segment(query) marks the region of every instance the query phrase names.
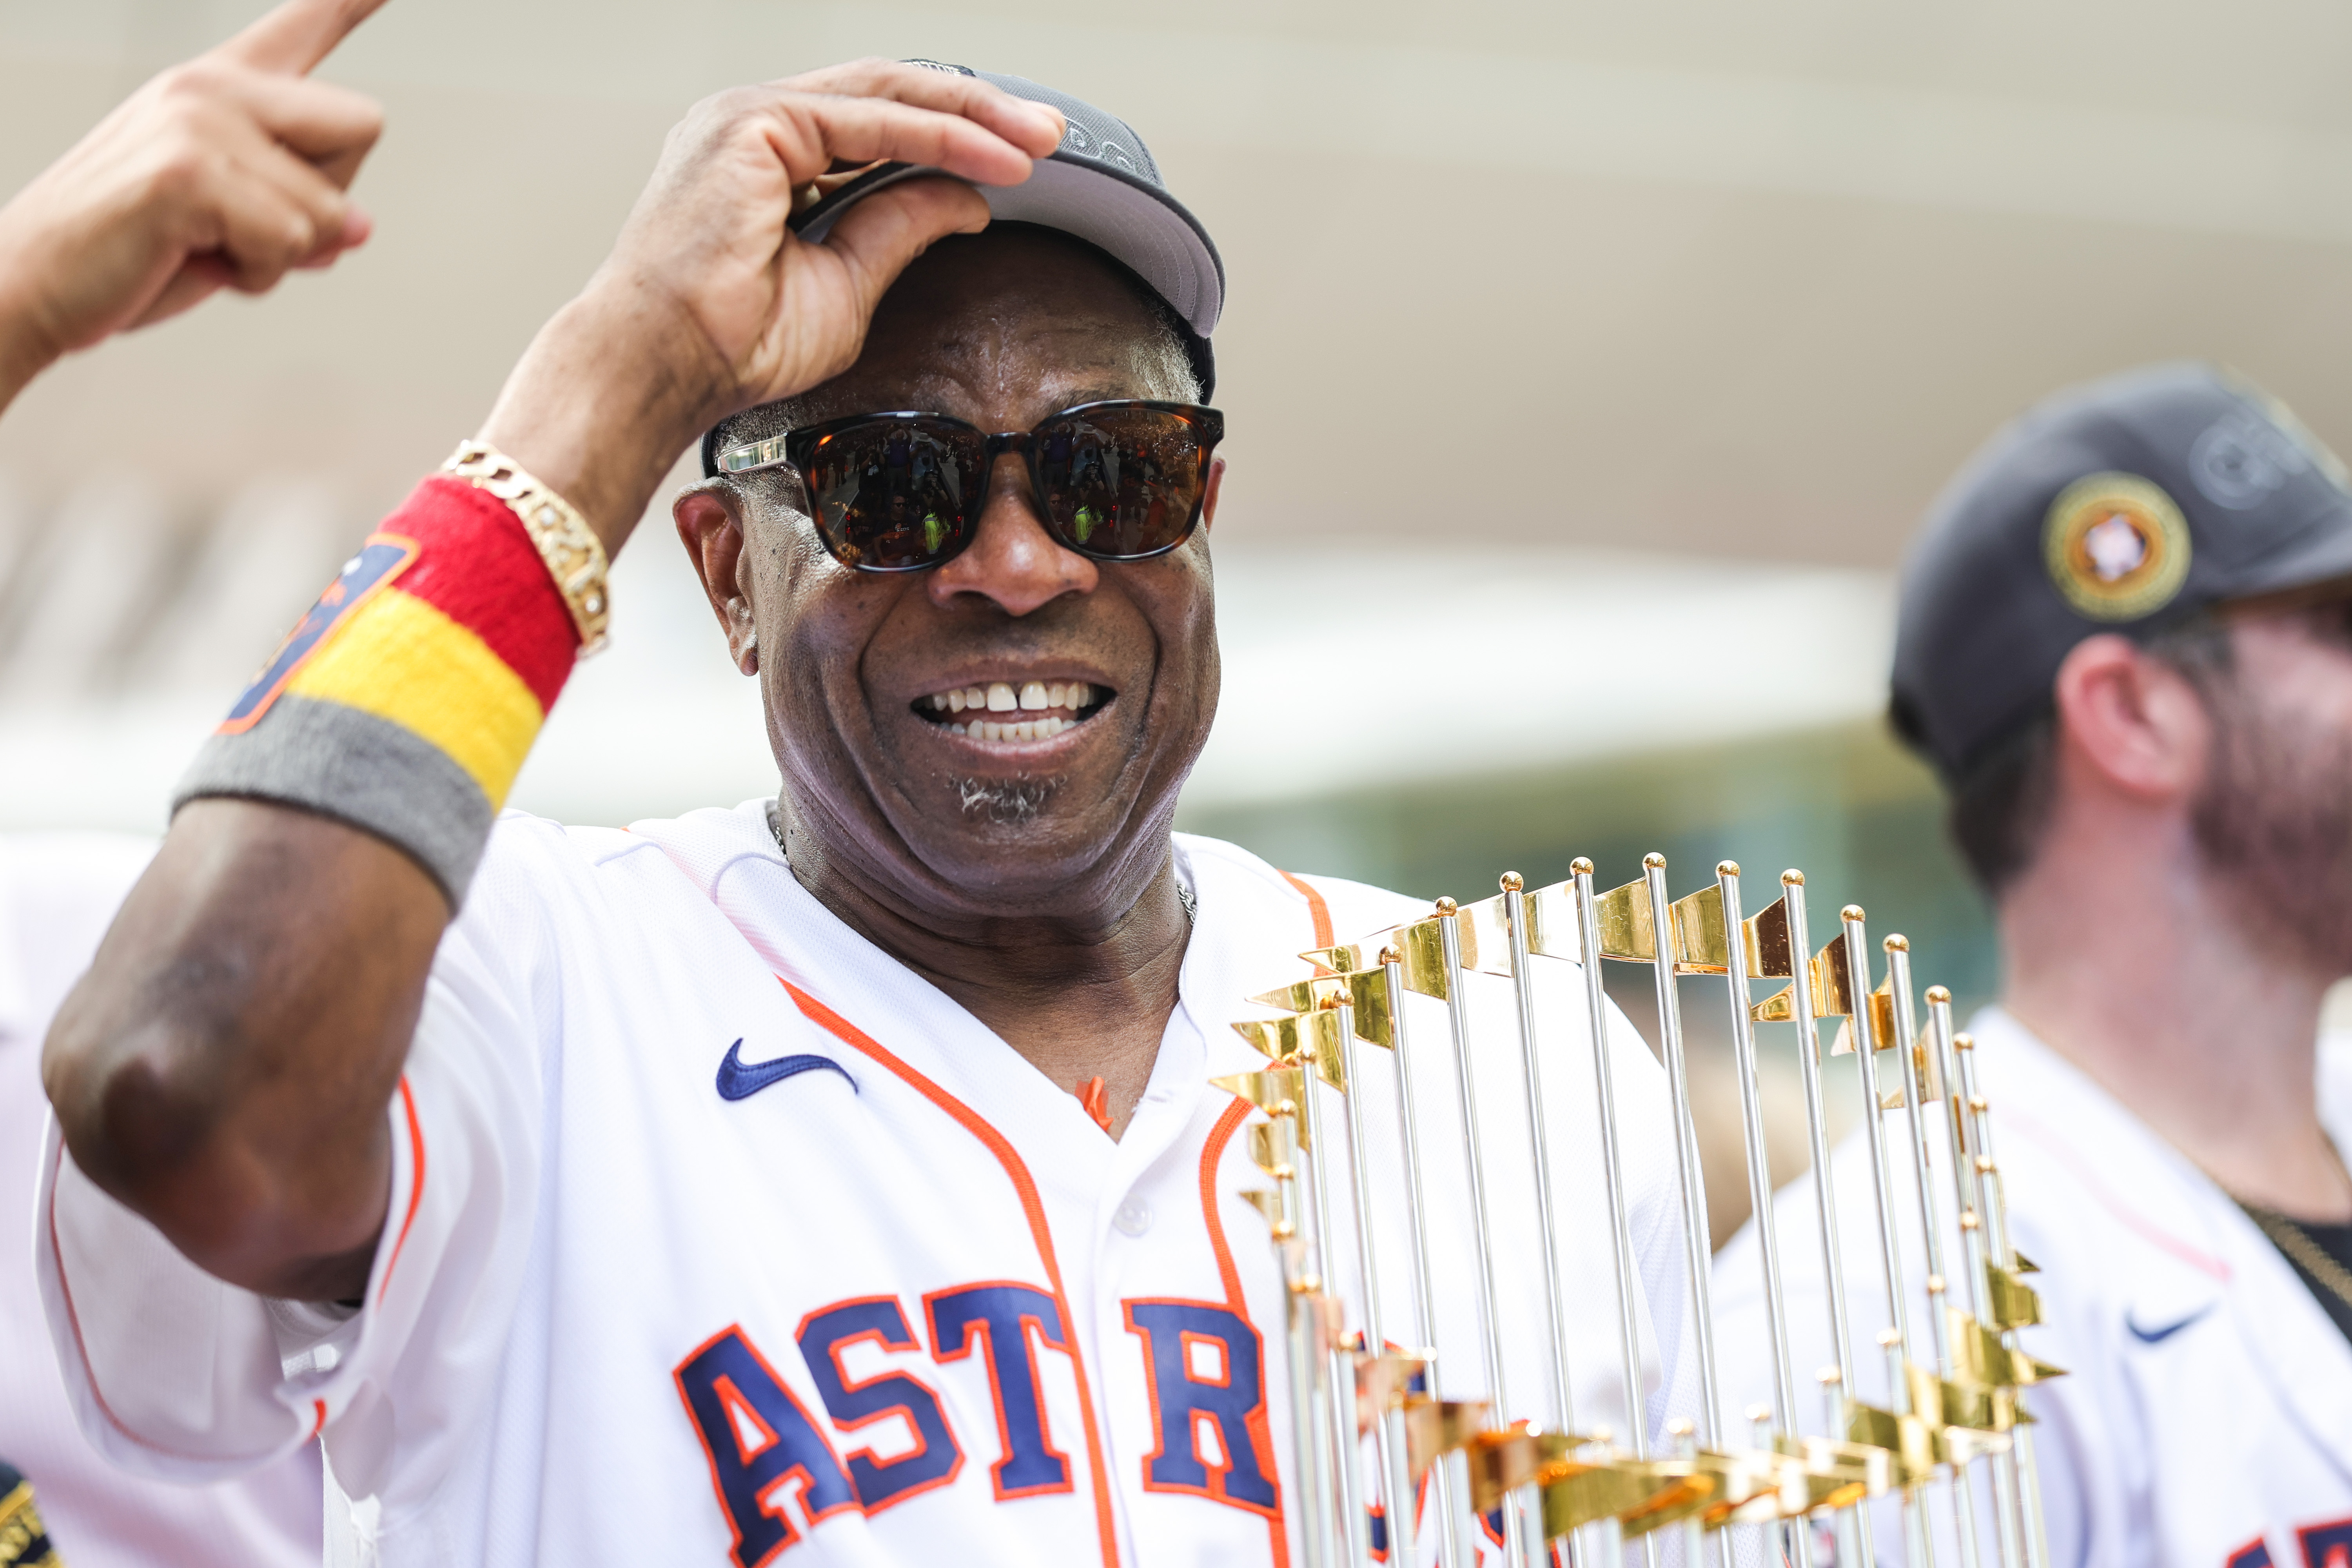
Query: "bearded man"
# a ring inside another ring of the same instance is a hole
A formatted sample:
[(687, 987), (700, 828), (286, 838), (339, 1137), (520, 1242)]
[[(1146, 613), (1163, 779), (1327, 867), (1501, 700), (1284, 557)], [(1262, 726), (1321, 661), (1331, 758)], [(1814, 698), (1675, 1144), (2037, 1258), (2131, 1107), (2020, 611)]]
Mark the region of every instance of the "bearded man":
[[(2025, 1331), (2025, 1348), (2069, 1374), (2029, 1389), (2051, 1563), (2330, 1566), (2352, 1548), (2352, 1183), (2340, 1151), (2352, 1134), (2352, 1080), (2324, 1080), (2315, 1057), (2323, 993), (2352, 968), (2352, 500), (2342, 465), (2271, 397), (2200, 364), (2132, 372), (2053, 397), (1995, 437), (1942, 497), (1904, 572), (1892, 703), (1896, 726), (1944, 778), (1956, 842), (1994, 907), (2005, 973), (2000, 1001), (1969, 1024), (2016, 1250), (2036, 1261), (2046, 1323)], [(1857, 1337), (1886, 1324), (1869, 1154), (1860, 1131), (1834, 1156), (1834, 1184)], [(1797, 1325), (1813, 1324), (1825, 1289), (1805, 1217), (1814, 1203), (1810, 1176), (1776, 1198)], [(1765, 1344), (1753, 1226), (1716, 1263), (1727, 1348)], [(1726, 1371), (1728, 1397), (1762, 1397), (1772, 1372), (1759, 1357)], [(1916, 1206), (1898, 1202), (1905, 1258), (1916, 1271), (1924, 1257)], [(1988, 1560), (2002, 1519), (1981, 1494), (1976, 1529)], [(1885, 1399), (1885, 1369), (1866, 1356), (1857, 1363), (1864, 1396)], [(1800, 1367), (1831, 1361), (1826, 1339), (1794, 1347)], [(1911, 1321), (1931, 1309), (1923, 1277)]]
[[(1426, 904), (1345, 882), (1286, 876), (1232, 846), (1171, 835), (1176, 795), (1209, 730), (1218, 686), (1208, 539), (1223, 475), (1209, 344), (1224, 287), (1217, 254), (1125, 123), (1035, 84), (941, 66), (867, 62), (719, 96), (681, 124), (607, 264), (531, 344), (476, 441), (370, 537), (199, 756), (166, 841), (49, 1037), (47, 1081), (57, 1115), (38, 1219), (51, 1329), (88, 1430), (121, 1461), (182, 1476), (231, 1471), (322, 1435), (340, 1551), (397, 1564), (929, 1561), (1286, 1563), (1301, 1525), (1279, 1356), (1284, 1287), (1246, 1189), (1265, 1185), (1237, 1135), (1251, 1109), (1206, 1080), (1263, 1064), (1227, 1026), (1247, 995), (1307, 975), (1298, 951), (1426, 915)], [(740, 669), (760, 680), (781, 779), (776, 799), (609, 832), (493, 815), (579, 647), (604, 635), (604, 570), (680, 450), (701, 435), (707, 478), (674, 514)], [(1623, 1431), (1696, 1413), (1665, 1095), (1654, 1061), (1621, 1019), (1615, 1032), (1644, 1348), (1643, 1409), (1622, 1408), (1611, 1293), (1580, 1290), (1563, 1321), (1546, 1320), (1525, 1168), (1480, 1149), (1498, 1215), (1528, 1243), (1500, 1260), (1496, 1321), (1480, 1322), (1463, 1169), (1434, 1174), (1442, 1392), (1474, 1394), (1507, 1372), (1526, 1389), (1565, 1335), (1580, 1420)], [(1564, 1254), (1590, 1277), (1612, 1267), (1589, 1094), (1552, 1106)], [(1479, 1093), (1517, 1115), (1514, 1013), (1485, 979)], [(1573, 985), (1544, 999), (1566, 1084), (1592, 1082)], [(1378, 1148), (1381, 1224), (1403, 1213), (1394, 1151)]]

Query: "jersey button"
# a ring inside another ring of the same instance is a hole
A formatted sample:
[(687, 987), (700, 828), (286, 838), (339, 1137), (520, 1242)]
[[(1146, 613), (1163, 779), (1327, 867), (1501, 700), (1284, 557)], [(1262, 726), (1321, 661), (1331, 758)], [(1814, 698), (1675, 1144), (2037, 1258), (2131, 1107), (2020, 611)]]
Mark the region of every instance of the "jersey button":
[(1140, 1237), (1149, 1229), (1153, 1215), (1149, 1205), (1140, 1196), (1130, 1195), (1113, 1215), (1113, 1225), (1121, 1233), (1131, 1237)]

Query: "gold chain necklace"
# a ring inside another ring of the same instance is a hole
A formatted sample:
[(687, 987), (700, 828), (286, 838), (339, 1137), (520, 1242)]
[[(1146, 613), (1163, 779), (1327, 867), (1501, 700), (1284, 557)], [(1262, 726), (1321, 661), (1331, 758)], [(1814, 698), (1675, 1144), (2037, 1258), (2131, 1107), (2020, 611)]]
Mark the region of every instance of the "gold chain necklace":
[[(2263, 1234), (2305, 1273), (2348, 1306), (2352, 1306), (2352, 1273), (2317, 1244), (2301, 1224), (2284, 1214), (2237, 1199), (2238, 1204)], [(2352, 1185), (2352, 1167), (2347, 1167), (2332, 1137), (2323, 1132), (2323, 1140), (2348, 1185)]]
[(2315, 1279), (2348, 1306), (2352, 1306), (2352, 1273), (2318, 1246), (2298, 1222), (2282, 1214), (2262, 1208), (2240, 1200), (2240, 1206), (2273, 1244)]
[[(2300, 1223), (2284, 1214), (2237, 1199), (2240, 1206), (2273, 1243), (2308, 1275), (2348, 1306), (2352, 1306), (2352, 1273), (2316, 1243)], [(2323, 1131), (2323, 1140), (2348, 1185), (2352, 1185), (2352, 1166), (2347, 1166), (2331, 1136)]]
[[(2231, 1194), (2240, 1207), (2273, 1245), (2320, 1285), (2348, 1306), (2352, 1306), (2352, 1273), (2320, 1247), (2298, 1223), (2284, 1214), (2259, 1206)], [(2348, 1187), (2352, 1187), (2352, 1165), (2347, 1164), (2333, 1141), (2323, 1130), (2323, 1138)], [(2024, 1018), (2019, 1018), (2030, 1031), (2046, 1043), (2053, 1037)]]

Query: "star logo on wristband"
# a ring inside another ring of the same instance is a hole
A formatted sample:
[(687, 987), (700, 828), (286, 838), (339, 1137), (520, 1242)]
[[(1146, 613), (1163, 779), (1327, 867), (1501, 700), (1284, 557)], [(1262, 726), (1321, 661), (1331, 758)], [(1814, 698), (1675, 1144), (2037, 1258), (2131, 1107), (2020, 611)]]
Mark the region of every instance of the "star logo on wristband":
[(243, 732), (256, 724), (311, 656), (374, 595), (382, 590), (418, 558), (421, 547), (415, 540), (385, 532), (373, 533), (283, 640), (274, 655), (240, 696), (216, 731), (225, 735)]

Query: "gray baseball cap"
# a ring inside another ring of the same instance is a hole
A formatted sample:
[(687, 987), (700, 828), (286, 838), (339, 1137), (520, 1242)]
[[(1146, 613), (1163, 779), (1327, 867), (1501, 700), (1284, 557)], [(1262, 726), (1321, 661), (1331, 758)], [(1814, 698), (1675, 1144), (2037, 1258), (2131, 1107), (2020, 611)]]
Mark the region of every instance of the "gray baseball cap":
[[(1202, 340), (1213, 334), (1223, 309), (1224, 282), (1221, 258), (1203, 226), (1170, 191), (1141, 137), (1126, 122), (1070, 95), (1024, 79), (929, 60), (906, 62), (982, 79), (1016, 97), (1049, 105), (1063, 113), (1068, 125), (1062, 143), (1017, 186), (980, 186), (994, 218), (1052, 226), (1094, 244), (1138, 273)], [(848, 205), (905, 179), (940, 173), (929, 166), (895, 163), (880, 166), (793, 216), (792, 226), (803, 240), (819, 241)]]
[(1901, 574), (1891, 709), (1895, 728), (1951, 783), (1961, 782), (2047, 708), (2057, 668), (2076, 642), (2102, 631), (2144, 638), (2185, 624), (2217, 605), (2352, 580), (2352, 496), (2344, 465), (2276, 400), (2245, 381), (2205, 363), (2178, 363), (2138, 369), (2056, 394), (2002, 428), (1961, 468), (1935, 504)]

